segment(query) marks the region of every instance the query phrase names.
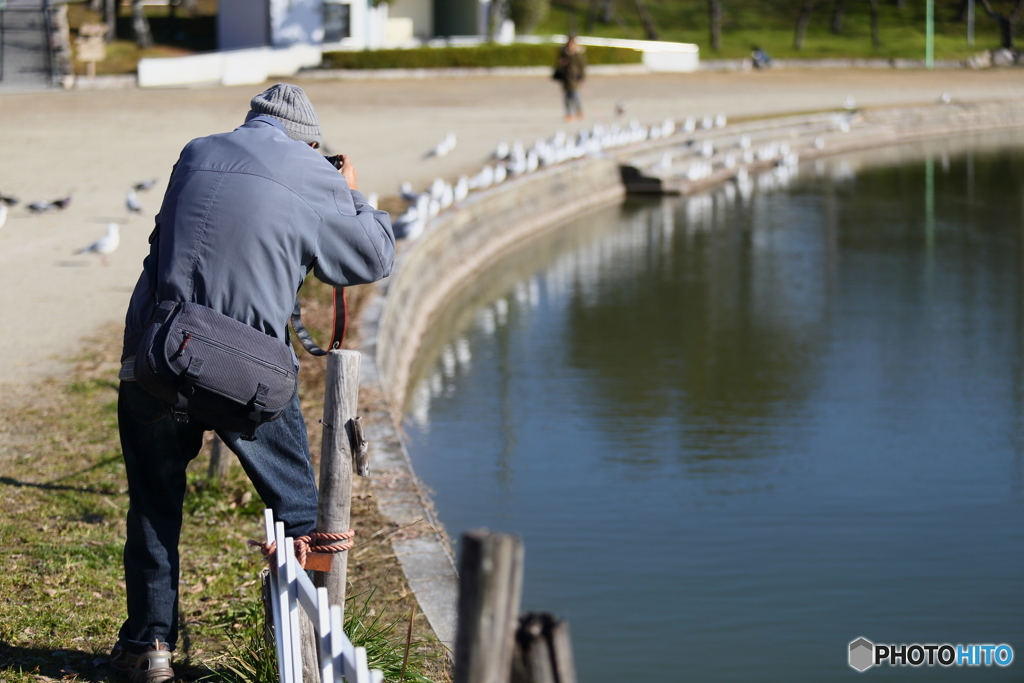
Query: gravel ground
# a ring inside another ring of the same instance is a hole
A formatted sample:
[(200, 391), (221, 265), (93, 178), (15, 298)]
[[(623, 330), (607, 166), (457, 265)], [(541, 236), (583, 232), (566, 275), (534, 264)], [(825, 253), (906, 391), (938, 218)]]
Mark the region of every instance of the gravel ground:
[[(0, 96), (0, 193), (21, 197), (0, 233), (0, 331), (5, 346), (0, 365), (0, 384), (8, 397), (44, 377), (68, 372), (61, 358), (100, 327), (121, 321), (147, 249), (146, 242), (168, 175), (181, 147), (194, 137), (228, 130), (242, 122), (248, 101), (262, 86), (168, 90), (69, 91)], [(562, 122), (560, 94), (554, 82), (533, 77), (469, 77), (397, 81), (295, 81), (305, 87), (318, 111), (331, 151), (350, 154), (360, 174), (360, 189), (390, 196), (404, 179), (420, 189), (438, 175), (452, 178), (480, 167), (499, 139), (531, 141), (563, 129), (571, 132), (582, 125)], [(935, 102), (944, 91), (956, 101), (1024, 99), (1024, 69), (973, 71), (787, 70), (776, 71), (592, 77), (580, 93), (588, 116), (584, 124), (614, 121), (614, 103), (625, 100), (629, 117), (648, 123), (671, 117), (722, 112), (734, 118), (838, 108), (849, 94), (864, 108)], [(121, 225), (121, 245), (105, 268), (93, 254), (72, 254), (101, 236), (110, 221)], [(132, 182), (153, 177), (160, 179), (153, 190), (139, 195), (144, 207), (142, 215), (128, 215), (124, 195)], [(23, 206), (30, 201), (62, 197), (72, 192), (74, 198), (67, 210), (32, 216)], [(443, 160), (424, 156), (449, 130), (458, 133), (457, 148)]]

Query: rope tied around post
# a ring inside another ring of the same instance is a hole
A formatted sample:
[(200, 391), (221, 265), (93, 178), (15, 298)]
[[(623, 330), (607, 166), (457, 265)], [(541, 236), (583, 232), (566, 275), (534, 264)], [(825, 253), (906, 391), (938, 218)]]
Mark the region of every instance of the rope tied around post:
[[(294, 539), (296, 557), (300, 565), (305, 569), (314, 569), (323, 571), (320, 563), (310, 561), (314, 555), (329, 555), (349, 550), (354, 546), (355, 531), (351, 529), (345, 532), (337, 533), (314, 532)], [(276, 550), (276, 542), (265, 543), (249, 539), (248, 546), (258, 548), (263, 556), (270, 557)], [(307, 566), (311, 564), (318, 566)]]

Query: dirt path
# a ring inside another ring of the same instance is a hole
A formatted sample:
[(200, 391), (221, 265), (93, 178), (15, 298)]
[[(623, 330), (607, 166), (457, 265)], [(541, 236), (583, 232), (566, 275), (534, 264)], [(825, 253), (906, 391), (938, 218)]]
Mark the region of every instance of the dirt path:
[[(233, 128), (242, 121), (249, 99), (261, 86), (183, 90), (78, 91), (0, 96), (0, 192), (22, 198), (0, 231), (0, 332), (3, 343), (0, 383), (15, 389), (67, 369), (55, 358), (103, 325), (121, 321), (147, 249), (146, 240), (168, 175), (181, 147), (191, 138)], [(437, 175), (451, 178), (479, 167), (499, 139), (531, 141), (562, 128), (571, 131), (580, 126), (562, 124), (558, 89), (551, 81), (533, 78), (457, 78), (376, 82), (302, 81), (317, 109), (330, 147), (352, 155), (360, 174), (360, 189), (390, 195), (404, 179), (421, 188)], [(613, 121), (615, 101), (625, 100), (629, 116), (649, 123), (665, 118), (723, 112), (733, 118), (835, 108), (850, 94), (863, 107), (935, 102), (943, 91), (960, 101), (1024, 99), (1024, 70), (972, 71), (785, 70), (777, 72), (595, 77), (581, 91), (588, 123)], [(110, 221), (121, 225), (121, 245), (105, 269), (92, 254), (75, 255), (71, 252), (99, 238)], [(141, 216), (128, 216), (124, 195), (132, 182), (151, 177), (160, 179), (153, 191), (139, 196), (145, 208)], [(32, 215), (22, 207), (28, 201), (59, 198), (71, 192), (74, 200), (66, 211)], [(423, 154), (449, 131), (458, 133), (458, 147), (445, 159), (426, 159)]]

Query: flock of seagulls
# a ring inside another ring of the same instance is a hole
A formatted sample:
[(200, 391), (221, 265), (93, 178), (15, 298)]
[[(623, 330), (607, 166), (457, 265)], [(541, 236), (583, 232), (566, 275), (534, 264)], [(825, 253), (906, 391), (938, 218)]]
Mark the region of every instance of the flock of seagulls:
[[(73, 252), (75, 254), (94, 253), (98, 255), (103, 266), (109, 266), (107, 257), (117, 249), (120, 243), (119, 225), (113, 222), (108, 224), (104, 235), (97, 240)], [(159, 179), (153, 178), (134, 183), (126, 194), (125, 207), (129, 215), (141, 214), (143, 207), (137, 196), (137, 192), (144, 192), (153, 188)], [(71, 204), (72, 194), (53, 200), (44, 200), (34, 201), (25, 205), (26, 210), (36, 215), (53, 211), (62, 211)], [(0, 194), (0, 229), (5, 225), (11, 208), (19, 204), (19, 199), (15, 196)]]
[[(607, 125), (598, 123), (571, 136), (562, 130), (547, 139), (539, 139), (528, 148), (520, 141), (499, 141), (486, 164), (476, 174), (460, 176), (453, 184), (438, 176), (424, 191), (416, 192), (408, 181), (401, 184), (400, 194), (407, 204), (406, 210), (393, 221), (396, 237), (413, 240), (422, 233), (429, 221), (454, 204), (463, 201), (473, 191), (482, 191), (516, 177), (571, 160), (646, 141), (667, 138), (679, 131), (690, 133), (702, 129), (723, 128), (728, 118), (722, 113), (699, 118), (691, 116), (678, 123), (673, 118), (667, 118), (659, 124), (646, 126), (633, 119), (625, 125), (614, 123)], [(449, 134), (427, 156), (443, 156), (454, 146), (455, 134)], [(625, 103), (620, 101), (617, 110), (625, 111)]]

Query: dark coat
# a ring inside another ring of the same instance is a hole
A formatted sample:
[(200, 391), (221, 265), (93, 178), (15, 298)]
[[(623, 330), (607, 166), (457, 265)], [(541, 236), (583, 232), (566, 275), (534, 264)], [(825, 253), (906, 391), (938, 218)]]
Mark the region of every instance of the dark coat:
[(564, 69), (565, 78), (561, 81), (565, 89), (571, 91), (576, 90), (578, 86), (585, 78), (586, 65), (585, 48), (581, 46), (577, 45), (577, 51), (573, 53), (569, 53), (566, 46), (562, 47), (559, 54), (559, 66)]
[[(343, 176), (309, 145), (289, 138), (277, 118), (260, 115), (231, 132), (192, 140), (183, 150), (173, 170), (157, 220), (158, 228), (127, 311), (123, 358), (133, 354), (157, 301), (169, 300), (200, 303), (277, 338), (285, 339), (297, 291), (309, 271), (329, 285), (344, 286), (373, 282), (389, 275), (394, 257), (394, 238), (388, 213), (371, 208), (360, 193), (349, 188)], [(155, 296), (150, 282), (157, 283)]]

